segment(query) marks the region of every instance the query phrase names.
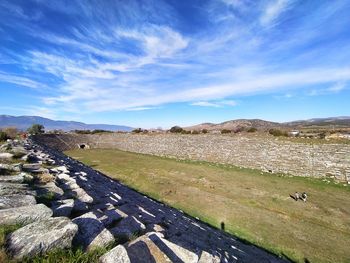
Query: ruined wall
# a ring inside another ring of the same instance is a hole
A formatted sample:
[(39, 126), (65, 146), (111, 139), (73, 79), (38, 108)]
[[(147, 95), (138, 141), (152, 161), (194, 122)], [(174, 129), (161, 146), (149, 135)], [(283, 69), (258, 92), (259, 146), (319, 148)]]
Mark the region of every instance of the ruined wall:
[(309, 144), (278, 140), (274, 138), (267, 138), (239, 136), (215, 135), (210, 134), (206, 135), (188, 135), (166, 134), (151, 135), (121, 134), (83, 135), (69, 135), (64, 135), (39, 138), (49, 145), (61, 150), (66, 150), (70, 148), (78, 148), (78, 143), (86, 143), (93, 148), (116, 148), (127, 151), (186, 159), (199, 160), (237, 165), (238, 166), (260, 169), (266, 171), (286, 173), (301, 176), (311, 176), (315, 177), (334, 176), (337, 180), (350, 182), (350, 145), (342, 144)]

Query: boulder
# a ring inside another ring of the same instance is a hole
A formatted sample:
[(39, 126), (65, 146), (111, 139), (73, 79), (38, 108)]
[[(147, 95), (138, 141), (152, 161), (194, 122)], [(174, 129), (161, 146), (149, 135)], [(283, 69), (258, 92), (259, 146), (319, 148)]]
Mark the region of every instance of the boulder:
[(35, 204), (37, 205), (32, 205), (20, 207), (11, 208), (0, 210), (0, 224), (21, 224), (25, 225), (33, 222), (38, 221), (45, 219), (50, 218), (53, 214), (51, 210), (43, 204)]
[(99, 258), (99, 263), (131, 263), (130, 259), (128, 255), (127, 251), (123, 245), (118, 245), (108, 252)]
[(20, 259), (26, 256), (32, 256), (46, 252), (55, 249), (60, 249), (71, 248), (73, 239), (78, 230), (78, 226), (65, 217), (57, 217), (55, 218), (51, 218), (30, 224), (17, 230), (9, 235), (6, 241), (7, 251), (16, 259)]
[(74, 200), (73, 212), (79, 213), (83, 212), (87, 212), (89, 210), (89, 206), (85, 203), (80, 201), (81, 200)]
[(33, 197), (35, 196), (27, 195), (14, 195), (10, 196), (0, 196), (0, 209), (4, 209), (18, 207), (33, 205), (37, 204), (36, 203), (36, 199)]
[(107, 227), (127, 217), (127, 215), (117, 209), (108, 209), (103, 211), (100, 209), (98, 209), (93, 211), (94, 213), (97, 217), (104, 225), (106, 227)]
[(88, 251), (98, 247), (104, 247), (111, 243), (115, 241), (113, 235), (106, 229), (101, 221), (100, 222), (93, 212), (90, 212), (83, 215), (72, 220), (72, 221), (79, 226), (79, 230), (75, 237), (73, 241), (75, 244), (83, 247), (83, 249)]
[(69, 217), (71, 214), (72, 210), (74, 206), (74, 200), (72, 199), (64, 199), (66, 200), (61, 200), (52, 202), (52, 204), (51, 208), (53, 211), (53, 216), (58, 217), (58, 216), (62, 216)]
[(33, 172), (31, 171), (36, 171), (42, 167), (42, 164), (38, 162), (38, 163), (23, 164), (22, 170), (23, 169), (24, 171)]
[(143, 232), (146, 228), (145, 225), (138, 220), (133, 216), (129, 216), (124, 219), (115, 227), (110, 229), (111, 233), (116, 237), (122, 239), (128, 239), (132, 238), (135, 234), (139, 234)]

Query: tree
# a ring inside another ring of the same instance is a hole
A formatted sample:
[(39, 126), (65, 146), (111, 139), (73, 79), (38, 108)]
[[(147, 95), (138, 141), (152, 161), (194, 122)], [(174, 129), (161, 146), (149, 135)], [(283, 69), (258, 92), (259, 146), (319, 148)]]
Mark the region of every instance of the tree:
[(28, 128), (27, 132), (33, 135), (41, 134), (44, 133), (44, 126), (40, 124), (34, 124), (29, 128)]
[(173, 126), (172, 128), (171, 126), (170, 132), (173, 133), (180, 133), (184, 130), (180, 127), (178, 126)]
[(202, 133), (205, 134), (209, 133), (208, 132), (208, 130), (206, 129), (202, 129)]

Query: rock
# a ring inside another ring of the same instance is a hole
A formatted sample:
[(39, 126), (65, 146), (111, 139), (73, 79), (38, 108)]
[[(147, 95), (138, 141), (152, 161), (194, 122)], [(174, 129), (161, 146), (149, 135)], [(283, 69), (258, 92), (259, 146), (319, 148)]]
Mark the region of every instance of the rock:
[(115, 241), (113, 236), (104, 226), (102, 222), (98, 220), (96, 216), (92, 211), (83, 215), (72, 220), (72, 221), (79, 226), (79, 230), (74, 239), (74, 243), (81, 246), (88, 251), (94, 248), (100, 247), (104, 247), (111, 243)]
[(38, 221), (49, 218), (51, 217), (53, 213), (52, 212), (49, 208), (42, 204), (38, 204), (36, 205), (32, 205), (20, 207), (11, 208), (0, 210), (0, 224), (23, 224), (25, 225), (33, 222)]
[(66, 200), (61, 200), (52, 202), (52, 204), (51, 208), (53, 211), (53, 216), (57, 217), (58, 216), (62, 216), (69, 217), (71, 214), (72, 210), (74, 206), (74, 200), (72, 199), (64, 199)]
[(82, 202), (79, 200), (74, 200), (73, 212), (79, 213), (88, 211), (89, 210), (89, 206), (83, 202)]
[(99, 258), (99, 263), (131, 263), (130, 259), (126, 250), (124, 246), (122, 245), (118, 245), (108, 252)]
[(24, 178), (23, 175), (19, 174), (20, 175), (12, 175), (4, 176), (0, 176), (0, 182), (11, 183), (22, 183), (24, 182)]
[(31, 195), (36, 196), (36, 192), (32, 190), (30, 190), (26, 184), (10, 183), (4, 183), (0, 182), (0, 196), (13, 195), (18, 194), (27, 195)]
[(70, 173), (69, 172), (69, 169), (65, 166), (58, 166), (60, 167), (56, 167), (52, 169), (52, 170), (66, 174)]
[(214, 256), (209, 253), (205, 251), (202, 251), (201, 256), (200, 254), (200, 258), (198, 262), (199, 263), (220, 263), (220, 259), (219, 256)]
[(15, 146), (17, 147), (13, 147), (10, 152), (11, 153), (14, 155), (14, 158), (20, 158), (26, 155), (27, 153), (27, 152), (24, 148), (20, 146)]
[(104, 211), (103, 211), (99, 209), (98, 210), (94, 210), (94, 213), (101, 222), (107, 227), (113, 224), (122, 219), (127, 217), (127, 215), (117, 209), (108, 209)]
[(131, 262), (143, 263), (154, 262), (160, 263), (171, 262), (188, 262), (184, 261), (176, 260), (177, 259), (178, 258), (172, 258), (175, 259), (175, 260), (171, 260), (148, 236), (145, 235), (140, 237), (129, 243), (127, 247), (126, 246), (127, 253), (129, 256)]
[(49, 193), (51, 193), (53, 194), (55, 198), (60, 198), (64, 195), (64, 191), (53, 182), (51, 182), (37, 186), (36, 192), (38, 196), (45, 195)]
[(11, 174), (13, 172), (21, 172), (22, 170), (22, 164), (0, 164), (0, 175), (3, 174)]
[(35, 222), (19, 229), (9, 235), (6, 241), (7, 251), (16, 259), (20, 259), (26, 256), (33, 256), (37, 254), (44, 253), (50, 250), (59, 249), (71, 248), (73, 238), (78, 230), (78, 226), (70, 221), (68, 218), (62, 217), (58, 217), (56, 218), (50, 218), (39, 222)]
[(149, 239), (153, 241), (160, 249), (162, 251), (169, 257), (172, 262), (180, 262), (197, 263), (198, 261), (198, 257), (195, 253), (184, 248), (163, 238), (162, 234), (156, 233), (151, 233), (147, 235), (149, 235)]
[(146, 228), (144, 224), (139, 221), (133, 216), (128, 216), (128, 217), (124, 219), (115, 227), (111, 229), (110, 230), (113, 235), (118, 238), (125, 239), (129, 239), (133, 237), (133, 235), (142, 233)]
[(41, 168), (42, 166), (42, 164), (40, 163), (32, 163), (28, 164), (23, 164), (23, 170), (26, 171), (30, 172), (35, 171)]
[(36, 204), (36, 200), (35, 200), (34, 196), (28, 195), (14, 195), (10, 196), (0, 196), (0, 209), (5, 209), (9, 208), (25, 206), (34, 205)]
[(89, 195), (81, 188), (77, 188), (73, 190), (72, 189), (72, 193), (74, 196), (75, 197), (81, 201), (85, 203), (93, 203), (94, 199)]
[(0, 153), (0, 160), (10, 160), (15, 156), (13, 154), (9, 153)]

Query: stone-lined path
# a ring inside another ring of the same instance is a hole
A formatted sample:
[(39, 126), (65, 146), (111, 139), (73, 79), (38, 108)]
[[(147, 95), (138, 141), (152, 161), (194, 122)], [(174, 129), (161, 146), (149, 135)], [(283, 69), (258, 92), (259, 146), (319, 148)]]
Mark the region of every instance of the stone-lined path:
[[(177, 210), (149, 198), (67, 156), (62, 153), (44, 146), (29, 141), (24, 144), (26, 158), (32, 160), (32, 164), (24, 164), (20, 169), (29, 174), (44, 174), (51, 179), (37, 187), (24, 184), (25, 180), (14, 183), (0, 180), (0, 224), (20, 222), (26, 225), (7, 237), (7, 245), (11, 254), (17, 258), (42, 252), (55, 248), (68, 248), (75, 245), (79, 245), (88, 250), (117, 241), (118, 245), (100, 258), (100, 262), (258, 262), (286, 262), (286, 260), (277, 257), (260, 248), (243, 242), (236, 238), (211, 227)], [(38, 197), (49, 194), (54, 197), (48, 206), (41, 204), (36, 204), (30, 196)], [(25, 196), (28, 201), (18, 202), (20, 207), (10, 200), (18, 200), (18, 195)]]

